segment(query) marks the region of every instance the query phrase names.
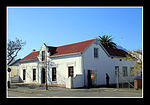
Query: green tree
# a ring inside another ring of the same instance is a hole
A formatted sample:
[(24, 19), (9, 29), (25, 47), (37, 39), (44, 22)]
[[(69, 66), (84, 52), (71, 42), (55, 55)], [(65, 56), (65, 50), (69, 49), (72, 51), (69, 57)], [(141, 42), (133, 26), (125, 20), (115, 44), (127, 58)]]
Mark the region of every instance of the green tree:
[(117, 44), (112, 41), (112, 36), (110, 35), (111, 36), (105, 35), (101, 36), (99, 36), (100, 39), (99, 40), (104, 47), (116, 48), (117, 45), (115, 45)]
[(135, 65), (134, 63), (133, 65), (134, 68), (131, 72), (132, 75), (141, 74), (142, 72), (142, 50), (138, 50), (140, 49), (133, 51), (129, 51), (126, 59), (127, 59), (131, 61), (135, 61)]

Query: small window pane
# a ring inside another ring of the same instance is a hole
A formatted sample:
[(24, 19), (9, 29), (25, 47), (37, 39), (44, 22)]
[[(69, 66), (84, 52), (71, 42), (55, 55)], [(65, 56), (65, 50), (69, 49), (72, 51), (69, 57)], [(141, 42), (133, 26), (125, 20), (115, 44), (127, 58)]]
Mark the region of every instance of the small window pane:
[(52, 81), (56, 81), (56, 68), (54, 68), (56, 67), (52, 68)]
[(33, 81), (36, 80), (36, 69), (33, 69)]
[(69, 76), (73, 77), (74, 73), (73, 69), (73, 65), (72, 67), (68, 67), (68, 77), (71, 77)]
[(123, 67), (123, 76), (128, 76), (127, 67)]
[(24, 68), (23, 73), (23, 80), (27, 79), (25, 78), (26, 76), (26, 70)]
[(94, 57), (97, 58), (98, 56), (98, 48), (94, 48)]
[(46, 60), (45, 59), (45, 51), (42, 51), (42, 61)]

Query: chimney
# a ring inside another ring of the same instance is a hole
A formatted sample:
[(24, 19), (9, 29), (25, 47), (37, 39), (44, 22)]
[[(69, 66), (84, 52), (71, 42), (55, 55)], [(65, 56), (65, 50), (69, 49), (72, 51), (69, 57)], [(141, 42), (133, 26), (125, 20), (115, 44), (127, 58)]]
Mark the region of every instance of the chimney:
[(32, 52), (36, 51), (37, 50), (33, 49)]

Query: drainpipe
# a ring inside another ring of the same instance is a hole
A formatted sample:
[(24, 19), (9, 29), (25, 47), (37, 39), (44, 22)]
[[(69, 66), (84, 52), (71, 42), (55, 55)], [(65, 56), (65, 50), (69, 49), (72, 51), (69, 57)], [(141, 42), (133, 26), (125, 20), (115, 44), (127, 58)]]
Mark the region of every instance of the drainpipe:
[(38, 84), (39, 82), (39, 61), (37, 66), (38, 72)]

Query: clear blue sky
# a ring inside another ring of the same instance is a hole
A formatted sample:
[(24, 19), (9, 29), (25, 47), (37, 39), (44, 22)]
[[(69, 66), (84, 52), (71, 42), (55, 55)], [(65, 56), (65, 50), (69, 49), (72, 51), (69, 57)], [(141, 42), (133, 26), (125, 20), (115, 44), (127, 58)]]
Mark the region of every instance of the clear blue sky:
[(29, 54), (32, 50), (33, 49), (39, 50), (43, 43), (45, 43), (49, 46), (57, 46), (72, 43), (81, 41), (95, 38), (99, 36), (106, 35), (112, 35), (114, 43), (115, 42), (128, 50), (131, 50), (142, 49), (142, 8), (130, 8), (132, 7), (124, 8), (103, 8), (70, 8), (55, 8), (41, 8), (43, 7), (37, 8), (21, 8), (9, 7), (7, 10), (7, 18), (8, 22), (7, 27), (7, 39), (14, 40), (15, 40), (16, 37), (23, 40), (24, 41), (26, 41), (26, 45), (23, 48), (18, 54), (18, 58), (22, 58)]

